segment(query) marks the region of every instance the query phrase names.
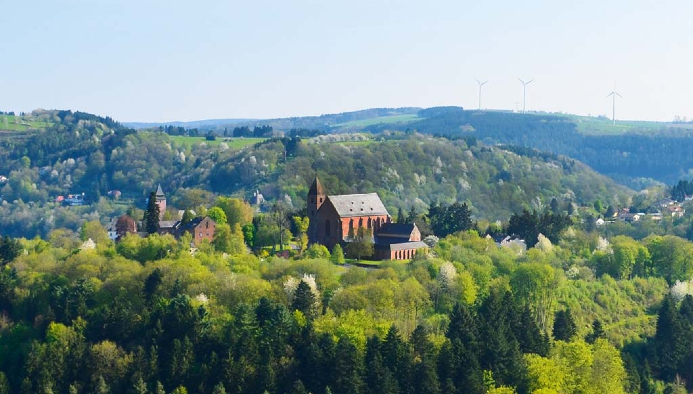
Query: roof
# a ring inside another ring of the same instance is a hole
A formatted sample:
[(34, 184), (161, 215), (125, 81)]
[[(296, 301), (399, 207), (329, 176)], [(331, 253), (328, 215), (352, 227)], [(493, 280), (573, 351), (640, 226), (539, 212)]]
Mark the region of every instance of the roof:
[(377, 215), (390, 215), (380, 199), (377, 193), (370, 193), (368, 194), (361, 194), (341, 195), (327, 196), (337, 212), (342, 217), (351, 217)]
[(163, 196), (165, 195), (161, 187), (160, 183), (159, 182), (156, 194), (158, 196)]
[(183, 231), (190, 231), (197, 227), (200, 223), (206, 219), (209, 219), (212, 223), (216, 224), (211, 218), (207, 217), (196, 217), (187, 223), (180, 226), (180, 230)]
[(179, 221), (159, 221), (159, 227), (162, 228), (171, 228), (175, 227), (178, 222), (179, 224)]
[(429, 246), (423, 242), (419, 241), (414, 242), (410, 242), (391, 244), (376, 244), (376, 248), (383, 249), (393, 251), (405, 250), (416, 249), (416, 250), (424, 248), (429, 248)]
[(377, 237), (403, 237), (409, 238), (414, 230), (416, 226), (415, 224), (401, 223), (391, 223), (387, 224), (377, 231)]
[(308, 196), (309, 195), (323, 195), (325, 194), (323, 185), (322, 184), (316, 175), (312, 184), (309, 190)]

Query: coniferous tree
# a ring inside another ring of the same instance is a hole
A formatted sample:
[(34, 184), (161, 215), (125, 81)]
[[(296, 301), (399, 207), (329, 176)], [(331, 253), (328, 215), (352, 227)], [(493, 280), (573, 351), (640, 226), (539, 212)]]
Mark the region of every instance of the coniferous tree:
[(160, 213), (158, 204), (156, 202), (156, 192), (151, 192), (149, 196), (147, 209), (144, 216), (145, 227), (146, 233), (151, 234), (158, 233), (159, 229), (159, 223)]
[(401, 205), (398, 209), (397, 218), (396, 222), (399, 223), (405, 223), (407, 219), (404, 213), (402, 207), (401, 209)]
[(292, 310), (297, 310), (302, 312), (306, 318), (311, 319), (315, 317), (315, 307), (316, 299), (314, 294), (310, 286), (305, 281), (301, 280), (294, 294), (294, 298), (292, 304)]
[(638, 370), (637, 365), (632, 355), (628, 353), (622, 353), (623, 364), (626, 371), (626, 380), (625, 384), (626, 392), (631, 393), (641, 393), (641, 378)]
[(453, 309), (449, 317), (450, 321), (447, 331), (447, 337), (452, 341), (458, 338), (465, 346), (465, 347), (476, 353), (478, 349), (478, 323), (476, 317), (465, 303), (457, 303)]
[(413, 393), (432, 394), (440, 394), (440, 384), (437, 372), (435, 358), (432, 345), (428, 339), (425, 330), (422, 326), (418, 326), (414, 331), (410, 339), (411, 346), (414, 350), (413, 385)]
[(549, 351), (549, 345), (548, 336), (542, 333), (538, 326), (529, 309), (530, 308), (526, 306), (518, 315), (515, 319), (513, 331), (519, 343), (521, 351), (524, 353), (529, 353), (536, 354), (546, 357)]
[(453, 353), (455, 357), (453, 364), (455, 371), (453, 383), (457, 389), (457, 393), (464, 394), (484, 394), (486, 390), (483, 379), (483, 371), (475, 354), (464, 346), (460, 340), (457, 339), (452, 342)]
[(593, 344), (596, 340), (600, 338), (604, 338), (605, 336), (601, 322), (597, 319), (595, 319), (592, 325), (592, 331), (591, 333), (587, 335), (585, 339), (587, 343)]
[(380, 339), (374, 336), (368, 339), (367, 344), (365, 360), (365, 381), (366, 393), (371, 394), (397, 394), (397, 384), (389, 368), (384, 363), (380, 347)]
[(396, 326), (392, 325), (389, 330), (382, 345), (382, 350), (385, 364), (391, 371), (397, 383), (399, 393), (408, 393), (411, 389), (411, 352), (407, 343), (403, 341)]
[(551, 210), (554, 214), (558, 214), (560, 211), (558, 200), (555, 197), (551, 199), (550, 206)]
[(144, 290), (145, 299), (147, 302), (151, 302), (156, 292), (163, 281), (162, 276), (162, 272), (160, 268), (155, 268), (152, 272), (145, 280), (144, 287), (143, 292)]
[(363, 380), (362, 382), (363, 368), (362, 361), (359, 355), (357, 348), (352, 344), (350, 340), (345, 337), (339, 340), (336, 351), (339, 356), (335, 359), (335, 369), (333, 379), (334, 384), (331, 386), (334, 394), (359, 394), (363, 393)]
[(557, 311), (555, 314), (553, 329), (553, 335), (555, 340), (566, 341), (570, 341), (575, 334), (576, 334), (577, 328), (569, 308), (565, 310)]
[(656, 331), (654, 339), (654, 347), (659, 369), (663, 378), (667, 380), (673, 380), (678, 372), (679, 367), (685, 356), (686, 351), (685, 346), (685, 333), (675, 302), (671, 296), (667, 295), (664, 300), (658, 314)]

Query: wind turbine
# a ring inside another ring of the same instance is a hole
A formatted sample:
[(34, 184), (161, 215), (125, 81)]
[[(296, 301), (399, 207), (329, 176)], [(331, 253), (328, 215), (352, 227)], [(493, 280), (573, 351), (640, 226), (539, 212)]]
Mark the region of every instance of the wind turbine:
[(612, 117), (613, 125), (615, 125), (615, 110), (616, 96), (617, 96), (623, 99), (623, 97), (618, 93), (615, 90), (606, 96), (608, 97), (612, 96)]
[(529, 80), (531, 81), (526, 82), (519, 78), (518, 79), (523, 85), (523, 109), (522, 113), (524, 114), (526, 111), (526, 86), (530, 84), (535, 79)]
[(481, 110), (481, 96), (482, 86), (486, 84), (489, 81), (487, 80), (482, 82), (479, 80), (475, 78), (474, 78), (478, 84), (478, 98), (479, 102), (478, 109)]

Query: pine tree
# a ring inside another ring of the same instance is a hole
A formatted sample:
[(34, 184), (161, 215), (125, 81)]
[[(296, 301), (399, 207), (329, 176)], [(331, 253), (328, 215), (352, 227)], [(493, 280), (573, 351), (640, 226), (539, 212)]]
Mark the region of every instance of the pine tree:
[(520, 348), (523, 353), (531, 353), (546, 357), (549, 351), (549, 345), (548, 336), (542, 333), (538, 326), (529, 309), (530, 308), (526, 306), (518, 315), (514, 324), (513, 331), (520, 345)]
[(465, 348), (460, 339), (455, 339), (452, 343), (452, 352), (454, 359), (452, 364), (455, 368), (455, 372), (453, 376), (453, 386), (462, 391), (457, 391), (467, 394), (484, 394), (486, 391), (483, 380), (483, 372), (476, 356), (473, 352)]
[(577, 329), (576, 325), (573, 319), (571, 314), (570, 309), (567, 309), (556, 312), (554, 322), (553, 331), (553, 335), (555, 340), (565, 341), (569, 341), (575, 336)]
[(333, 389), (334, 394), (359, 394), (363, 393), (362, 369), (362, 363), (357, 348), (345, 337), (340, 339), (337, 345), (337, 354), (340, 355), (336, 359), (335, 371)]
[(427, 337), (425, 330), (422, 326), (418, 326), (414, 331), (410, 339), (410, 343), (414, 350), (414, 354), (415, 364), (413, 370), (413, 383), (414, 393), (431, 394), (440, 394), (440, 385), (436, 368), (435, 358), (433, 354), (433, 347)]
[(550, 206), (551, 211), (555, 214), (558, 214), (560, 210), (559, 204), (557, 199), (555, 197), (551, 199)]
[(627, 376), (625, 384), (626, 392), (631, 393), (641, 393), (641, 377), (638, 370), (637, 365), (634, 359), (631, 354), (625, 352), (622, 354), (623, 364), (627, 374), (625, 375)]
[(146, 385), (144, 381), (140, 375), (136, 381), (134, 383), (131, 392), (134, 394), (147, 394), (148, 390)]
[(406, 223), (407, 218), (406, 217), (401, 207), (398, 208), (397, 219), (396, 223)]
[(476, 353), (478, 349), (478, 323), (475, 316), (466, 304), (462, 303), (457, 303), (449, 316), (450, 320), (447, 331), (447, 336), (451, 341), (458, 339), (469, 349)]
[(306, 318), (311, 319), (315, 318), (315, 307), (316, 299), (314, 294), (310, 286), (305, 281), (301, 280), (294, 294), (294, 299), (292, 305), (292, 310), (297, 310), (302, 312)]
[(214, 388), (212, 394), (226, 394), (226, 391), (224, 386), (220, 381)]
[(366, 393), (371, 394), (394, 394), (398, 393), (397, 384), (388, 367), (384, 364), (380, 346), (380, 339), (374, 336), (368, 339), (366, 348), (365, 369), (366, 373), (365, 377), (366, 389)]
[(159, 229), (159, 222), (160, 214), (159, 207), (156, 200), (156, 192), (151, 192), (149, 196), (147, 209), (144, 216), (145, 225), (145, 229), (148, 234), (158, 233)]
[(391, 371), (397, 382), (399, 392), (404, 393), (408, 392), (411, 388), (411, 353), (408, 344), (402, 340), (398, 329), (392, 325), (382, 345), (382, 351), (384, 363)]
[(657, 325), (654, 341), (654, 347), (659, 369), (664, 380), (673, 380), (677, 373), (680, 365), (684, 358), (686, 353), (685, 342), (685, 334), (675, 302), (671, 296), (667, 295), (664, 300), (658, 314)]
[(588, 334), (585, 339), (587, 343), (593, 344), (597, 339), (604, 338), (605, 336), (601, 322), (597, 319), (596, 318), (593, 322), (592, 327), (592, 333)]
[(157, 268), (152, 271), (152, 272), (145, 280), (143, 291), (145, 295), (145, 299), (148, 303), (151, 302), (157, 290), (163, 281), (162, 277), (162, 273), (161, 269)]
[(104, 379), (103, 376), (99, 376), (99, 377), (95, 386), (95, 394), (108, 394), (110, 393), (110, 389)]

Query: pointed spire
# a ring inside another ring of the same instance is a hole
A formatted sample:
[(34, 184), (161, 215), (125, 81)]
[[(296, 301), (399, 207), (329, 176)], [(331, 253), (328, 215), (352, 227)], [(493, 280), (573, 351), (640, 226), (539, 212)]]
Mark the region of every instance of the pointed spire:
[(159, 182), (156, 194), (158, 196), (164, 196), (164, 193), (160, 184)]
[(316, 173), (316, 175), (312, 184), (309, 190), (309, 195), (324, 195), (324, 189), (321, 182), (320, 181)]

